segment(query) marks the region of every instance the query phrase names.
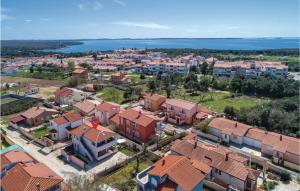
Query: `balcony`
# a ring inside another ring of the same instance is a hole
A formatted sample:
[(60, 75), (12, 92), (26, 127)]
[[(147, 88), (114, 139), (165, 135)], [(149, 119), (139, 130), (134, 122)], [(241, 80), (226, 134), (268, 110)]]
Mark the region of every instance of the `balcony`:
[(110, 140), (111, 141), (104, 143), (106, 142), (104, 142), (98, 146), (95, 146), (98, 152), (99, 151), (104, 150), (113, 146), (117, 145), (117, 141), (114, 139)]
[(138, 184), (142, 189), (142, 190), (146, 190), (147, 185), (149, 181), (149, 179), (148, 172), (154, 167), (150, 166), (148, 167), (147, 168), (136, 175), (136, 179)]

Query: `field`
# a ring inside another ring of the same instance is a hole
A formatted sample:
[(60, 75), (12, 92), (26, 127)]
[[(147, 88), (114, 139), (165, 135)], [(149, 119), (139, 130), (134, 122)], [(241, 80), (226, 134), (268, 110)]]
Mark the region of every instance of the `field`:
[(64, 81), (56, 80), (49, 80), (39, 79), (29, 78), (17, 77), (5, 76), (1, 76), (1, 79), (2, 83), (19, 83), (17, 82), (30, 84), (37, 85), (39, 87), (46, 87), (48, 88), (50, 86), (61, 87), (59, 86), (65, 85), (65, 83)]
[[(219, 91), (199, 92), (197, 96), (192, 96), (187, 93), (186, 90), (178, 88), (174, 94), (172, 95), (176, 98), (187, 100), (195, 103), (199, 103), (206, 107), (206, 108), (219, 112), (223, 112), (225, 107), (227, 106), (231, 106), (235, 108), (236, 109), (244, 108), (248, 108), (252, 107), (256, 105), (259, 105), (270, 102), (270, 99), (252, 97), (250, 96), (232, 96), (229, 92), (223, 91)], [(164, 91), (161, 94), (166, 95)]]
[(19, 99), (11, 97), (8, 97), (1, 99), (1, 105), (4, 104), (6, 104), (17, 100)]
[(131, 80), (131, 82), (139, 83), (140, 82), (146, 82), (153, 77), (151, 76), (149, 76), (145, 75), (145, 79), (141, 79), (140, 76), (140, 75), (135, 74), (132, 74), (125, 76)]
[(65, 73), (59, 72), (40, 72), (42, 73), (35, 71), (37, 72), (30, 73), (28, 70), (24, 71), (26, 70), (22, 71), (12, 75), (10, 76), (17, 77), (31, 78), (38, 79), (55, 80), (64, 80), (69, 79), (63, 74)]
[(117, 89), (113, 87), (106, 87), (102, 89), (97, 95), (97, 97), (98, 97), (106, 101), (110, 101), (120, 104), (124, 101), (124, 96), (123, 98), (124, 92), (124, 91)]
[(46, 127), (39, 129), (32, 132), (33, 135), (38, 138), (41, 138), (47, 135), (49, 131), (50, 130)]

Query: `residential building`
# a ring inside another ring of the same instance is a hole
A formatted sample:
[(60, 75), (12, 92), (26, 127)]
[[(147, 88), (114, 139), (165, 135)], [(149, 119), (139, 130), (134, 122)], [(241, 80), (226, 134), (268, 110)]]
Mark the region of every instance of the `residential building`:
[(84, 69), (80, 68), (77, 69), (76, 69), (72, 72), (72, 76), (82, 81), (87, 80), (88, 78), (88, 71)]
[(191, 161), (187, 158), (183, 156), (167, 156), (155, 163), (151, 166), (147, 168), (136, 176), (138, 189), (136, 190), (141, 191), (155, 190), (159, 191), (170, 190), (198, 191), (202, 191), (204, 182), (204, 176), (198, 169), (194, 167)]
[(52, 140), (61, 140), (59, 141), (66, 139), (68, 136), (68, 129), (76, 128), (77, 127), (83, 124), (83, 118), (79, 113), (75, 112), (70, 112), (58, 117), (51, 120), (50, 121), (50, 133)]
[(189, 125), (193, 123), (193, 119), (195, 116), (197, 112), (197, 109), (198, 107), (196, 103), (194, 103), (187, 101), (179, 99), (167, 99), (165, 103), (166, 111), (166, 121), (173, 123), (178, 125), (187, 124)]
[(144, 97), (144, 108), (153, 112), (159, 111), (161, 107), (162, 104), (166, 101), (166, 97), (156, 94), (150, 93), (151, 94), (146, 94)]
[(115, 115), (120, 112), (120, 105), (116, 104), (117, 103), (108, 102), (104, 101), (96, 107), (95, 117), (96, 115), (96, 117), (99, 121), (101, 125), (106, 126), (110, 124), (110, 118), (111, 118)]
[(273, 162), (287, 167), (292, 169), (299, 170), (300, 166), (300, 140), (296, 138), (290, 137), (276, 133), (272, 132), (265, 131), (257, 128), (253, 128), (248, 131), (244, 139), (244, 144), (255, 148), (260, 149), (261, 153), (265, 156), (271, 158)]
[(275, 163), (294, 169), (298, 170), (300, 167), (300, 152), (299, 154), (300, 146), (300, 139), (283, 135), (278, 133), (270, 132), (248, 125), (231, 120), (223, 118), (215, 118), (209, 123), (208, 127), (208, 133), (213, 135), (219, 138), (219, 140), (225, 142), (229, 144), (232, 143), (242, 145), (244, 145), (260, 150), (263, 155), (272, 159), (274, 163)]
[(43, 163), (39, 163), (35, 161), (27, 154), (25, 152), (18, 149), (15, 149), (1, 154), (1, 190), (10, 191), (31, 191), (35, 190), (40, 191), (60, 191), (63, 180), (62, 178), (45, 165)]
[(111, 76), (111, 82), (114, 84), (127, 84), (129, 82), (127, 77), (124, 75), (127, 73), (121, 72), (113, 74)]
[(72, 142), (73, 148), (76, 153), (82, 157), (88, 159), (90, 162), (94, 162), (99, 161), (105, 158), (110, 156), (116, 152), (117, 152), (117, 147), (116, 149), (117, 142), (115, 138), (116, 133), (109, 129), (98, 125), (94, 127), (92, 125), (88, 124), (84, 124), (76, 128), (72, 129), (69, 130), (71, 135), (72, 135)]
[(155, 130), (157, 123), (157, 121), (153, 118), (141, 112), (134, 109), (129, 109), (124, 111), (123, 111), (111, 118), (111, 120), (117, 127), (120, 132), (129, 138), (130, 138), (139, 142), (148, 142), (155, 134)]
[(190, 71), (189, 70), (190, 65), (186, 63), (175, 62), (171, 61), (165, 61), (161, 60), (159, 61), (149, 62), (144, 64), (144, 68), (143, 68), (146, 73), (156, 74), (159, 73), (173, 73), (186, 74)]
[(222, 77), (233, 77), (237, 75), (237, 74), (241, 74), (247, 76), (256, 77), (268, 75), (272, 76), (276, 76), (287, 77), (288, 75), (288, 66), (284, 65), (279, 62), (254, 61), (250, 61), (244, 62), (246, 61), (230, 62), (219, 61), (214, 64), (213, 72), (213, 76), (217, 78)]
[(73, 109), (79, 113), (84, 116), (91, 116), (95, 114), (96, 108), (98, 104), (99, 106), (100, 102), (96, 100), (86, 100), (88, 99), (85, 100), (81, 102), (77, 102), (77, 103), (73, 105)]
[[(194, 139), (191, 135), (183, 140), (178, 140), (171, 148), (172, 155), (180, 155), (185, 156), (192, 161), (199, 161), (210, 166), (211, 167), (210, 176), (206, 176), (206, 179), (222, 186), (226, 189), (244, 190), (248, 190), (255, 191), (257, 186), (257, 179), (261, 171), (253, 170), (246, 166), (247, 164), (247, 158), (242, 157), (228, 149), (224, 147), (220, 146), (216, 146), (200, 142), (195, 139), (196, 135), (194, 135)], [(199, 167), (203, 169), (202, 171), (209, 171), (208, 167)]]
[(239, 122), (223, 118), (214, 118), (208, 125), (208, 133), (209, 133), (217, 137), (223, 142), (230, 143), (230, 142), (240, 144), (240, 145), (244, 143), (244, 138), (247, 132), (252, 126), (247, 125)]
[(67, 105), (71, 106), (76, 103), (82, 101), (86, 99), (87, 95), (86, 93), (80, 90), (73, 88), (65, 87), (61, 87), (63, 88), (58, 89), (55, 94), (55, 103), (61, 105)]
[(58, 111), (57, 110), (51, 109), (45, 107), (41, 107), (37, 106), (38, 107), (33, 107), (27, 110), (19, 115), (16, 116), (11, 119), (11, 125), (15, 127), (17, 125), (23, 122), (25, 122), (25, 124), (31, 126), (35, 126), (40, 125), (46, 121), (50, 120), (53, 117), (51, 116), (58, 113)]

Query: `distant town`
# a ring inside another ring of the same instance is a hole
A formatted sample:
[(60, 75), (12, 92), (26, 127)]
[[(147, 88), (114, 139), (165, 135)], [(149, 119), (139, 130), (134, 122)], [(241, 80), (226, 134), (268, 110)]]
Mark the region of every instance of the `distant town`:
[(10, 191), (29, 190), (43, 191), (48, 190), (58, 191), (89, 190), (137, 190), (141, 191), (156, 190), (225, 190), (271, 190), (275, 188), (290, 190), (299, 184), (300, 147), (299, 132), (299, 81), (290, 73), (288, 65), (281, 62), (264, 59), (223, 59), (211, 56), (202, 56), (194, 52), (176, 52), (141, 49), (124, 49), (102, 52), (90, 52), (83, 55), (46, 53), (40, 56), (3, 56), (1, 60), (1, 190)]

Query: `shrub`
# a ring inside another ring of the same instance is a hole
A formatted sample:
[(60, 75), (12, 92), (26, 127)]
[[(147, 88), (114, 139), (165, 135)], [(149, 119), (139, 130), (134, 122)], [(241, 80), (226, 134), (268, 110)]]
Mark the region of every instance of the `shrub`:
[(281, 180), (285, 182), (286, 181), (290, 181), (291, 179), (291, 177), (289, 173), (285, 171), (283, 171), (282, 173), (281, 171), (280, 177), (281, 175)]

